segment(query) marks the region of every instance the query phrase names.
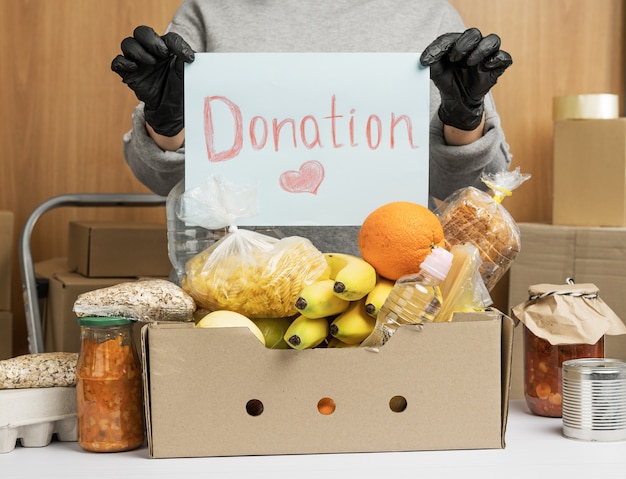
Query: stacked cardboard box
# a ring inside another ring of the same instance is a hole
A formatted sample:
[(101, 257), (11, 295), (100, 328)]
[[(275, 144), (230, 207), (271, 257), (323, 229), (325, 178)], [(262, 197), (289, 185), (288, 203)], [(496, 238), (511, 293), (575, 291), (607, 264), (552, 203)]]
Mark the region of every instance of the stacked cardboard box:
[(626, 226), (626, 177), (624, 173), (626, 166), (626, 117), (613, 119), (568, 119), (554, 121), (553, 217), (552, 222), (556, 225), (585, 226)]
[(88, 222), (70, 222), (69, 227), (68, 254), (68, 266), (69, 270), (91, 278), (154, 276), (168, 276), (172, 267), (167, 254), (167, 231), (164, 225), (153, 223), (141, 223), (90, 221)]
[(14, 229), (14, 216), (12, 212), (6, 211), (0, 211), (0, 359), (5, 359), (12, 356), (12, 326), (11, 297), (11, 258)]
[(143, 277), (167, 277), (171, 269), (167, 249), (167, 232), (163, 225), (147, 223), (91, 222), (71, 222), (69, 226), (68, 257), (51, 259), (35, 264), (35, 274), (40, 285), (47, 290), (44, 300), (40, 306), (45, 351), (79, 352), (80, 347), (80, 331), (72, 308), (79, 294)]
[(78, 352), (80, 348), (80, 332), (73, 309), (73, 305), (79, 294), (109, 286), (128, 280), (130, 278), (90, 278), (68, 270), (67, 258), (56, 258), (35, 263), (35, 272), (39, 285), (47, 289), (47, 293), (43, 294), (44, 300), (40, 302), (40, 314), (42, 322), (42, 332), (44, 339), (44, 347), (46, 351)]

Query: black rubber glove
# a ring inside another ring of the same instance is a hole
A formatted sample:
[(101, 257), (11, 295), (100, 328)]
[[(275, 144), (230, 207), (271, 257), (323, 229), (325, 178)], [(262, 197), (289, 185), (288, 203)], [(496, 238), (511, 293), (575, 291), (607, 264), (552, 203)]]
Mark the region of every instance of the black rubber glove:
[(483, 37), (479, 29), (471, 28), (462, 33), (449, 33), (439, 36), (421, 54), (420, 61), (422, 65), (430, 67), (430, 77), (441, 93), (441, 103), (438, 113), (442, 122), (462, 130), (471, 131), (477, 128), (481, 123), (484, 110), (484, 97), (496, 83), (498, 79), (512, 63), (512, 58), (507, 52), (500, 50), (501, 40), (497, 35), (493, 34)]
[(194, 52), (185, 40), (177, 34), (172, 32), (160, 36), (149, 26), (139, 26), (134, 31), (133, 36), (123, 40), (121, 44), (122, 55), (118, 55), (112, 62), (111, 67), (134, 92), (139, 100), (145, 103), (145, 119), (157, 133), (169, 137), (174, 136), (184, 128), (183, 65), (194, 61)]

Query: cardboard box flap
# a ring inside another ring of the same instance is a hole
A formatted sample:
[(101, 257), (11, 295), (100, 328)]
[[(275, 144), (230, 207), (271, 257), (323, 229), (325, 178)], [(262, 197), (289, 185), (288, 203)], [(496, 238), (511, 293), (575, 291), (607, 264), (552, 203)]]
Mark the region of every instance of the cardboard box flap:
[(502, 363), (502, 429), (502, 449), (507, 445), (505, 440), (508, 415), (509, 402), (511, 389), (513, 365), (514, 331), (518, 322), (507, 315), (502, 315), (502, 351), (501, 355)]
[[(315, 349), (302, 351), (266, 349), (246, 328), (198, 329), (188, 324), (151, 324), (141, 330), (149, 453), (151, 457), (177, 457), (429, 450), (504, 447), (513, 327), (512, 320), (493, 312), (462, 314), (451, 323), (429, 323), (420, 331), (402, 327), (378, 353), (359, 348)], [(337, 409), (330, 415), (320, 414), (319, 401), (332, 401)]]
[(140, 346), (139, 353), (141, 357), (142, 366), (144, 405), (145, 423), (148, 440), (148, 444), (150, 452), (150, 456), (152, 456), (152, 448), (150, 439), (152, 436), (152, 424), (151, 415), (152, 409), (150, 406), (150, 379), (148, 337), (148, 332), (150, 328), (158, 327), (164, 330), (171, 328), (177, 329), (182, 328), (187, 328), (194, 329), (194, 323), (147, 323), (141, 327), (140, 336)]

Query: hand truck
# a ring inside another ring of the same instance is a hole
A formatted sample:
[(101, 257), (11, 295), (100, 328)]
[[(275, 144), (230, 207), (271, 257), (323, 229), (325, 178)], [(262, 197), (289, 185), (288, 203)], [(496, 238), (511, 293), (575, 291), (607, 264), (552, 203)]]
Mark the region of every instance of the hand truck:
[(36, 223), (43, 214), (58, 207), (124, 207), (131, 206), (135, 207), (164, 206), (167, 198), (153, 194), (125, 194), (103, 193), (81, 193), (61, 195), (50, 198), (36, 207), (26, 220), (22, 230), (18, 246), (22, 284), (22, 292), (25, 309), (25, 317), (27, 326), (29, 353), (44, 353), (44, 345), (38, 299), (36, 280), (30, 246), (32, 232)]

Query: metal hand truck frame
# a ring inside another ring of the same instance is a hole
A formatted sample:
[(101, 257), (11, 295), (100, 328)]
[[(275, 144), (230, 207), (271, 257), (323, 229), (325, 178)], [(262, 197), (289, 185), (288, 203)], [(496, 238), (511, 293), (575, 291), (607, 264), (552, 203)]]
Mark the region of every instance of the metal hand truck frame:
[(62, 195), (50, 198), (36, 207), (27, 219), (22, 229), (18, 247), (22, 285), (22, 292), (25, 310), (25, 317), (27, 326), (29, 353), (41, 353), (45, 351), (38, 300), (37, 287), (31, 250), (31, 237), (35, 225), (42, 215), (49, 211), (61, 207), (137, 207), (164, 206), (167, 198), (152, 194), (81, 193)]

